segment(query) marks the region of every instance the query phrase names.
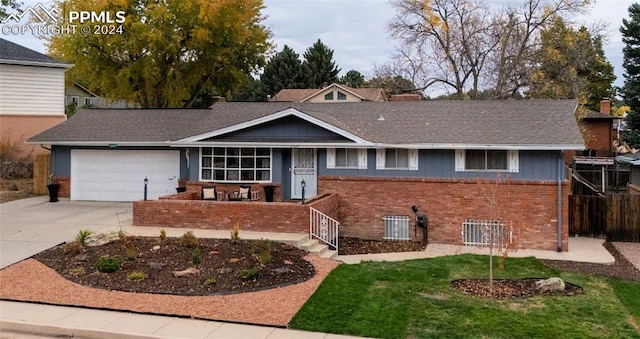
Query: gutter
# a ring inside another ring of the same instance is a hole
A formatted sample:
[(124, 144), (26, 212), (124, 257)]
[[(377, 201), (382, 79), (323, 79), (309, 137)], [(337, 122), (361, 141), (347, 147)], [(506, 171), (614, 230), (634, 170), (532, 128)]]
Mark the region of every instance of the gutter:
[(560, 150), (560, 155), (558, 161), (558, 166), (557, 189), (558, 187), (557, 194), (557, 238), (558, 240), (557, 249), (558, 253), (563, 251), (562, 240), (562, 178), (563, 160), (563, 156), (564, 152)]

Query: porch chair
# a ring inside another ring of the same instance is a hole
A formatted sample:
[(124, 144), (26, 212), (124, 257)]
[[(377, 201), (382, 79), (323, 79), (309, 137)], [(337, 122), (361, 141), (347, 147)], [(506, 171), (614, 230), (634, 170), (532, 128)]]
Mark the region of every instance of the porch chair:
[(256, 201), (260, 199), (259, 191), (252, 191), (250, 186), (241, 185), (238, 192), (233, 192), (233, 196), (229, 198), (232, 200)]

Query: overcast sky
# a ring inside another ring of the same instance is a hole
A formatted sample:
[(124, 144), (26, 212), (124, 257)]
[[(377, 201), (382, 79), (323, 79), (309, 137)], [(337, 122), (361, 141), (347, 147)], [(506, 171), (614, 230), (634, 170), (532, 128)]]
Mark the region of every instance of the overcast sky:
[[(285, 44), (291, 47), (300, 55), (319, 38), (334, 51), (334, 59), (342, 71), (341, 75), (352, 69), (356, 69), (366, 76), (370, 74), (374, 65), (388, 62), (396, 43), (388, 34), (387, 25), (394, 15), (394, 10), (386, 0), (263, 0), (266, 8), (263, 12), (268, 18), (263, 23), (273, 32), (273, 42), (276, 46), (276, 50), (280, 51)], [(604, 46), (605, 54), (614, 67), (617, 77), (616, 85), (623, 85), (622, 71), (622, 44), (619, 29), (623, 18), (628, 18), (628, 7), (635, 1), (625, 0), (598, 0), (587, 16), (573, 18), (578, 22), (588, 25), (597, 21), (608, 24), (608, 38)], [(40, 52), (46, 52), (44, 42), (30, 35), (7, 35), (0, 33), (4, 38)], [(51, 6), (52, 1), (46, 0), (42, 1), (22, 0), (25, 6), (34, 5), (39, 2), (47, 7)], [(501, 6), (515, 0), (490, 0), (491, 6)]]

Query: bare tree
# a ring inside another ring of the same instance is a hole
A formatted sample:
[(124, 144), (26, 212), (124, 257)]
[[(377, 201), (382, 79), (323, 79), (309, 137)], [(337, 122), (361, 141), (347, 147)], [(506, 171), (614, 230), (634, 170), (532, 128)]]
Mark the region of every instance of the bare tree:
[(474, 98), (483, 90), (488, 90), (494, 98), (517, 97), (523, 87), (528, 86), (533, 61), (539, 49), (539, 32), (553, 16), (564, 16), (582, 11), (593, 0), (523, 0), (520, 6), (513, 6), (498, 10), (489, 7), (484, 0), (389, 0), (398, 12), (388, 27), (393, 37), (402, 40), (402, 46), (394, 56), (393, 68), (397, 73), (409, 78), (422, 90), (439, 84), (454, 91), (458, 98)]
[(528, 87), (531, 76), (531, 72), (535, 65), (534, 63), (540, 51), (540, 33), (551, 21), (555, 17), (564, 17), (570, 14), (580, 13), (594, 1), (588, 0), (525, 0), (521, 6), (506, 7), (494, 19), (494, 28), (493, 37), (498, 40), (490, 56), (491, 61), (488, 69), (488, 73), (496, 98), (502, 99), (518, 97), (522, 89)]
[(487, 16), (488, 8), (482, 4), (480, 0), (420, 0), (416, 1), (400, 0), (391, 0), (392, 5), (400, 11), (388, 26), (394, 37), (402, 40), (404, 47), (398, 50), (394, 59), (401, 65), (408, 66), (409, 72), (420, 76), (420, 88), (424, 89), (439, 83), (451, 88), (461, 97), (467, 90), (478, 91), (480, 82), (480, 75), (489, 51), (491, 51), (493, 42), (488, 38), (492, 25)]

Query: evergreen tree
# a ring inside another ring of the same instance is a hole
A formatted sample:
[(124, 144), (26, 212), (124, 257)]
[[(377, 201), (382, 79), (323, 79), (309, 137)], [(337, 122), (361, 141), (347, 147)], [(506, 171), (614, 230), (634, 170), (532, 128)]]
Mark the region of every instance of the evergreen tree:
[(359, 72), (356, 70), (350, 70), (340, 80), (340, 83), (348, 86), (354, 88), (359, 88), (364, 87), (365, 83), (365, 79), (363, 75)]
[(266, 95), (273, 96), (282, 89), (293, 88), (304, 88), (306, 84), (302, 68), (302, 64), (297, 53), (285, 44), (282, 51), (276, 54), (268, 61), (260, 78), (262, 85), (262, 89)]
[(623, 140), (631, 147), (636, 148), (640, 148), (640, 4), (636, 3), (629, 7), (630, 19), (623, 19), (623, 24), (619, 31), (622, 33), (622, 40), (626, 45), (623, 50), (624, 57), (623, 66), (625, 70), (625, 82), (621, 92), (626, 104), (632, 109), (627, 113), (626, 124), (626, 129), (623, 134)]
[(303, 70), (304, 70), (306, 76), (308, 88), (321, 88), (323, 85), (338, 82), (337, 76), (341, 69), (336, 66), (333, 60), (333, 50), (330, 49), (318, 39), (304, 54)]

